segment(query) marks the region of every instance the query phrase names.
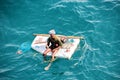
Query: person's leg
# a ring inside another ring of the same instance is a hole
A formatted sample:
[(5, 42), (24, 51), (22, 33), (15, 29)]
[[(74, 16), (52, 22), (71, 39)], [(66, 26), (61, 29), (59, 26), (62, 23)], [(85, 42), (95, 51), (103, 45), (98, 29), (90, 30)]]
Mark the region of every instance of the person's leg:
[(55, 55), (58, 51), (58, 48), (57, 50), (53, 50), (52, 53), (52, 57), (51, 61), (53, 61), (55, 57)]
[(51, 52), (51, 49), (49, 48), (45, 50), (43, 54), (44, 60), (46, 60), (45, 57), (47, 54), (47, 53)]

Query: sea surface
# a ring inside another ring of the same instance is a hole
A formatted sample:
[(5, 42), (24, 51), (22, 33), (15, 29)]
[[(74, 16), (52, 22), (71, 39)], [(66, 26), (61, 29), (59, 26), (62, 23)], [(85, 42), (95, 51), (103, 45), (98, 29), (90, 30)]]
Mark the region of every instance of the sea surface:
[[(120, 80), (120, 0), (0, 0), (0, 80)], [(48, 71), (44, 71), (44, 67), (48, 65), (48, 63), (44, 63), (42, 55), (35, 51), (30, 48), (30, 46), (35, 37), (33, 35), (34, 33), (47, 34), (50, 29), (55, 29), (57, 34), (72, 36), (83, 36), (84, 38), (80, 43), (77, 49), (70, 60), (64, 59), (58, 59), (53, 63)], [(16, 54), (17, 50), (21, 48), (21, 47), (27, 49), (21, 54)], [(27, 47), (23, 46), (27, 44)]]

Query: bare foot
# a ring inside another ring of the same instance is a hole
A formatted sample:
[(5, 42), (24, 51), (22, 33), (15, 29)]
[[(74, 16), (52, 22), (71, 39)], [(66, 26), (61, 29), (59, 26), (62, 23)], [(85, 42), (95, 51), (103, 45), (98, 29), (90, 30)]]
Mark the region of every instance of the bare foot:
[(22, 52), (23, 51), (19, 50), (18, 49), (17, 54), (22, 54)]

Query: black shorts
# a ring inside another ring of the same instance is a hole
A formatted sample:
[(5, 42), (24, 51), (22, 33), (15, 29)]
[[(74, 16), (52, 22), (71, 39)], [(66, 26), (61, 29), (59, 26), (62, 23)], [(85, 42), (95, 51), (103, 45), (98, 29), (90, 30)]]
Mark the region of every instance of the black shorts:
[(52, 50), (58, 47), (56, 46), (50, 46), (49, 48)]

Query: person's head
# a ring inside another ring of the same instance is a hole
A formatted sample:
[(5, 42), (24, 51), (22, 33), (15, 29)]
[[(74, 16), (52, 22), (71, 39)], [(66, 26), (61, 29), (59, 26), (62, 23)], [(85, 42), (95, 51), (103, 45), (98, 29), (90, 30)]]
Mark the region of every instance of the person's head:
[(54, 36), (56, 33), (54, 29), (53, 29), (49, 31), (50, 36), (53, 38), (54, 38)]

